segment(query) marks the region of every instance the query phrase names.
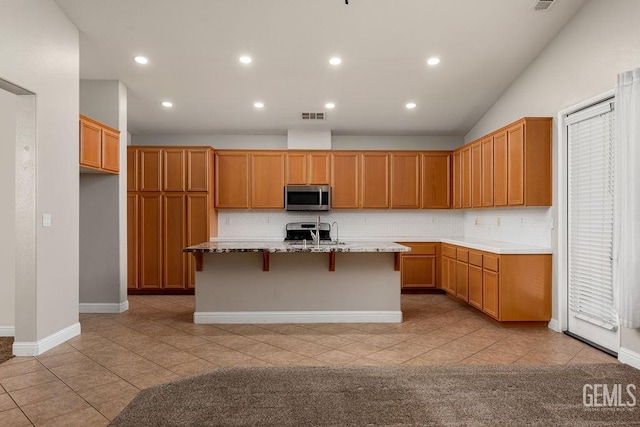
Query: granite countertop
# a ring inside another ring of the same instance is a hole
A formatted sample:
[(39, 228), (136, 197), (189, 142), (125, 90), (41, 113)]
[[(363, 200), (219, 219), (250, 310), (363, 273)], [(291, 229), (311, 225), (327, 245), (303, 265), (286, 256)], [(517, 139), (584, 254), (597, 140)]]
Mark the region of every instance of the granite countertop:
[(352, 240), (345, 241), (338, 244), (333, 243), (323, 244), (317, 246), (310, 243), (286, 243), (281, 240), (278, 241), (270, 239), (258, 240), (225, 240), (217, 239), (217, 241), (207, 242), (185, 248), (183, 252), (218, 253), (243, 252), (268, 252), (272, 253), (285, 252), (310, 252), (319, 253), (342, 252), (388, 252), (392, 253), (399, 252), (409, 252), (411, 248), (390, 241)]
[[(354, 238), (346, 238), (347, 245), (340, 244), (337, 248), (333, 245), (325, 250), (321, 245), (320, 249), (314, 248), (307, 252), (363, 252), (374, 251), (375, 245), (383, 245), (387, 247), (390, 243), (415, 242), (438, 242), (451, 244), (492, 253), (505, 255), (512, 254), (552, 254), (552, 248), (543, 246), (527, 245), (484, 239), (460, 236), (450, 237), (425, 237), (392, 236), (388, 237)], [(221, 245), (220, 249), (208, 250), (208, 246), (200, 247), (201, 245), (192, 246), (192, 250), (184, 250), (188, 252), (232, 252), (226, 245), (241, 245), (243, 249), (234, 251), (244, 251), (301, 252), (302, 250), (297, 247), (282, 248), (285, 244), (282, 237), (270, 237), (255, 239), (225, 237), (211, 238), (210, 243), (201, 244), (206, 245), (214, 244)], [(395, 250), (378, 250), (378, 252), (398, 252)], [(266, 249), (261, 246), (251, 248), (256, 245), (267, 245)]]

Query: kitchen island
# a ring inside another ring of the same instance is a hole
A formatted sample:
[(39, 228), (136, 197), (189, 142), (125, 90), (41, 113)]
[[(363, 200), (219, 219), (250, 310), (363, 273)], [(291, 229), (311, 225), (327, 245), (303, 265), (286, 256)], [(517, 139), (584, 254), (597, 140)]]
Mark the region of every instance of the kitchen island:
[(185, 252), (192, 253), (197, 258), (194, 323), (397, 323), (403, 321), (400, 306), (400, 277), (395, 254), (411, 250), (406, 246), (384, 241), (355, 241), (315, 245), (264, 240), (260, 241), (228, 241), (208, 242), (186, 248)]

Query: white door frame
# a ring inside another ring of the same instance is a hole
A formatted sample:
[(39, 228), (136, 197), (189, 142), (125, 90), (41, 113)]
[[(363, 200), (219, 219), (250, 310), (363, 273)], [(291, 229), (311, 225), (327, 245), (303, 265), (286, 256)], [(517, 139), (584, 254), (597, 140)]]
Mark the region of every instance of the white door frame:
[(569, 313), (568, 306), (568, 139), (565, 119), (567, 115), (576, 111), (601, 102), (615, 95), (615, 88), (604, 93), (598, 95), (562, 110), (558, 113), (557, 120), (558, 125), (556, 138), (558, 142), (557, 147), (557, 179), (556, 192), (558, 199), (557, 217), (558, 231), (557, 270), (556, 276), (557, 285), (555, 298), (557, 303), (559, 331), (568, 331), (568, 317)]

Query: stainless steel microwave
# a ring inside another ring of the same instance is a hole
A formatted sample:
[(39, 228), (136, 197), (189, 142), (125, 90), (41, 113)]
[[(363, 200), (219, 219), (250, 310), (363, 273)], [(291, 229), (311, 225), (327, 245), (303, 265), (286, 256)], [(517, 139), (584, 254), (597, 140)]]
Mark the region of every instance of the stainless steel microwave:
[(329, 211), (331, 204), (331, 187), (328, 185), (289, 185), (284, 188), (285, 194), (285, 209), (288, 211)]

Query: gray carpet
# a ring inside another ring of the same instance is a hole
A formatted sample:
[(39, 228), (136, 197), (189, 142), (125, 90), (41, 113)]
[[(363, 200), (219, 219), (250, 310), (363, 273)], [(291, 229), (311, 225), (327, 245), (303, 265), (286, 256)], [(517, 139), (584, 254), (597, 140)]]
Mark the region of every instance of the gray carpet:
[(596, 365), (550, 366), (477, 366), (381, 367), (338, 368), (326, 367), (252, 368), (225, 368), (144, 390), (114, 419), (110, 426), (209, 426), (268, 425), (272, 426), (455, 425), (551, 425), (555, 426), (606, 425), (640, 425), (640, 407), (626, 408), (585, 408), (583, 404), (583, 385), (588, 384), (636, 384), (637, 405), (640, 405), (640, 371), (622, 364), (600, 364)]
[(13, 356), (12, 347), (14, 339), (13, 337), (0, 337), (0, 364), (12, 358)]

